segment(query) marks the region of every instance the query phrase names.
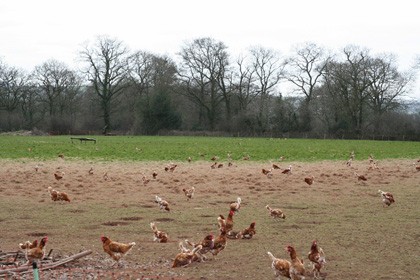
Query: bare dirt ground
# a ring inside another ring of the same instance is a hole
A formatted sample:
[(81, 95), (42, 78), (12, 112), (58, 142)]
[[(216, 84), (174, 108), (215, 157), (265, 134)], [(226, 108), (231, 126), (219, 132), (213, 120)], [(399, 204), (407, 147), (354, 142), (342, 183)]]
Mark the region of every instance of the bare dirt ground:
[[(420, 222), (420, 174), (413, 165), (414, 160), (390, 160), (377, 162), (378, 169), (369, 169), (369, 161), (354, 161), (351, 167), (342, 162), (277, 162), (283, 169), (292, 164), (292, 174), (286, 175), (275, 169), (271, 179), (261, 173), (261, 168), (271, 168), (271, 162), (236, 162), (230, 168), (225, 161), (222, 168), (210, 169), (212, 162), (177, 162), (178, 166), (173, 173), (164, 171), (167, 162), (92, 162), (58, 159), (53, 161), (0, 161), (0, 252), (16, 251), (18, 243), (48, 235), (47, 251), (53, 249), (53, 257), (57, 259), (86, 250), (93, 250), (92, 254), (54, 270), (42, 272), (43, 279), (275, 279), (267, 251), (281, 258), (290, 259), (284, 247), (290, 244), (295, 247), (299, 256), (304, 259), (308, 279), (313, 279), (307, 256), (312, 240), (316, 239), (325, 252), (327, 263), (321, 272), (324, 279), (420, 279)], [(214, 259), (210, 254), (204, 263), (194, 263), (185, 268), (170, 268), (178, 251), (178, 242), (187, 239), (197, 242), (209, 233), (218, 234), (217, 217), (221, 214), (227, 217), (229, 204), (240, 196), (243, 202), (240, 212), (234, 216), (234, 230), (243, 229), (255, 220), (257, 233), (251, 240), (228, 240), (227, 248)], [(122, 261), (119, 267), (112, 267), (113, 261), (102, 251), (101, 234), (120, 242), (136, 242), (136, 246)], [(169, 243), (155, 243), (149, 224), (153, 221), (169, 235)], [(71, 199), (71, 203), (51, 201), (47, 190), (49, 186), (68, 193)], [(383, 206), (378, 189), (394, 193), (396, 203), (387, 208)], [(272, 220), (265, 207), (268, 203), (273, 208), (281, 208), (286, 214), (286, 220)], [(153, 200), (156, 194), (170, 202), (171, 212), (161, 211)], [(193, 186), (196, 190), (193, 198), (187, 201), (181, 189)], [(315, 183), (310, 186), (303, 181), (304, 176), (315, 176)], [(58, 170), (65, 173), (62, 180), (56, 181), (53, 174)], [(367, 181), (359, 181), (354, 173), (367, 176)], [(32, 279), (29, 274), (15, 277), (19, 279)], [(153, 170), (159, 174), (155, 180), (151, 175)], [(144, 185), (143, 175), (151, 181)]]

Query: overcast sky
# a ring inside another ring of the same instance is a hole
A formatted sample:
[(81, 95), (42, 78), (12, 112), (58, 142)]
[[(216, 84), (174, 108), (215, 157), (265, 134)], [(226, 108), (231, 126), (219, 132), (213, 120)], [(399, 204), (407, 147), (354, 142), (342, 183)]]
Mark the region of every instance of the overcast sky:
[[(95, 39), (98, 35), (104, 35), (121, 40), (132, 50), (142, 50), (174, 57), (185, 43), (200, 37), (209, 37), (226, 43), (232, 56), (252, 46), (260, 46), (276, 50), (286, 55), (295, 44), (309, 41), (337, 52), (347, 45), (351, 44), (370, 49), (372, 55), (383, 53), (396, 54), (401, 71), (407, 70), (414, 61), (415, 57), (420, 55), (420, 21), (419, 10), (414, 0), (354, 0), (350, 1), (326, 0), (176, 0), (0, 0), (0, 58), (9, 65), (29, 70), (51, 58), (61, 61), (72, 67), (77, 67), (78, 52), (84, 42)], [(420, 86), (416, 86), (416, 95), (420, 96)]]

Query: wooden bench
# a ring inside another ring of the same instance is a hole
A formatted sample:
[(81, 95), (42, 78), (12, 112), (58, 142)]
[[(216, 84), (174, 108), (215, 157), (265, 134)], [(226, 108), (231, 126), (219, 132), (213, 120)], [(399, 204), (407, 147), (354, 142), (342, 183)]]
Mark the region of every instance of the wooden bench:
[(73, 144), (73, 140), (80, 140), (81, 144), (83, 142), (90, 141), (94, 142), (96, 145), (96, 139), (92, 138), (80, 137), (71, 137), (71, 140)]

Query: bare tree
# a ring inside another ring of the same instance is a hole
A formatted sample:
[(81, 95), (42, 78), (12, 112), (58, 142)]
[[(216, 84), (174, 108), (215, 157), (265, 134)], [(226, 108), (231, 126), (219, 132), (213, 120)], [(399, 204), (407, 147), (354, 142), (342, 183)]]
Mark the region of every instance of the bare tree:
[(401, 106), (402, 102), (399, 99), (405, 95), (409, 89), (408, 87), (414, 79), (413, 73), (400, 73), (397, 68), (394, 57), (389, 55), (379, 58), (371, 59), (369, 75), (370, 73), (371, 84), (369, 88), (369, 105), (373, 112), (373, 126), (376, 133), (380, 132), (382, 125), (382, 116), (386, 113), (394, 110)]
[(62, 116), (68, 104), (69, 106), (78, 93), (81, 81), (75, 72), (69, 69), (64, 63), (54, 60), (50, 60), (39, 66), (36, 66), (32, 76), (36, 86), (40, 92), (41, 100), (47, 104), (49, 115), (52, 116), (58, 114)]
[(41, 101), (37, 92), (36, 86), (31, 82), (30, 82), (25, 85), (24, 89), (24, 93), (22, 96), (22, 101), (20, 105), (24, 120), (25, 124), (24, 126), (29, 129), (33, 129), (34, 128), (44, 121), (46, 113), (45, 107), (41, 106)]
[(236, 60), (237, 69), (235, 72), (235, 78), (234, 82), (235, 86), (235, 95), (238, 101), (239, 106), (238, 110), (241, 112), (246, 112), (248, 106), (255, 98), (258, 95), (256, 86), (255, 85), (256, 76), (255, 73), (255, 68), (247, 62), (247, 57), (241, 56)]
[(213, 39), (209, 38), (199, 38), (183, 47), (180, 53), (182, 60), (179, 73), (182, 85), (185, 90), (181, 90), (181, 93), (188, 97), (194, 104), (198, 105), (200, 111), (199, 116), (199, 122), (202, 122), (205, 117), (211, 130), (215, 129), (217, 118), (220, 111), (220, 104), (225, 100), (228, 93), (226, 89), (221, 88), (222, 82), (226, 76), (226, 68), (228, 64), (228, 56), (225, 45), (221, 42), (217, 42)]
[(131, 70), (130, 74), (133, 81), (134, 86), (136, 90), (136, 95), (141, 95), (148, 91), (148, 89), (152, 87), (154, 67), (153, 62), (155, 56), (151, 53), (144, 51), (136, 51), (131, 57)]
[[(143, 114), (143, 121), (146, 119), (151, 120), (153, 115), (152, 104), (153, 99), (158, 93), (169, 97), (169, 94), (173, 92), (173, 87), (176, 87), (177, 69), (175, 64), (172, 60), (165, 56), (160, 56), (144, 51), (138, 51), (133, 54), (131, 58), (131, 76), (134, 92), (135, 102), (132, 102), (135, 107), (135, 111)], [(137, 119), (141, 114), (136, 114)], [(169, 98), (164, 101), (169, 101)]]
[(131, 57), (131, 72), (130, 72), (132, 83), (138, 96), (146, 94), (147, 96), (152, 88), (167, 88), (175, 85), (177, 71), (175, 63), (170, 59), (168, 57), (155, 55), (144, 51), (137, 51)]
[(230, 68), (227, 56), (218, 56), (219, 60), (218, 59), (220, 69), (217, 81), (218, 81), (220, 91), (223, 97), (224, 102), (225, 106), (225, 121), (224, 126), (229, 132), (231, 128), (232, 110), (232, 98), (234, 91), (235, 86), (234, 83), (234, 76), (233, 72)]
[(134, 122), (133, 126), (137, 128), (140, 122), (140, 113), (138, 112), (140, 107), (144, 107), (149, 108), (151, 100), (151, 89), (153, 88), (154, 84), (153, 78), (154, 74), (154, 60), (155, 56), (151, 53), (144, 51), (137, 51), (130, 57), (130, 78), (132, 82), (132, 89), (134, 90), (129, 91), (129, 97), (130, 103), (128, 104), (129, 108), (133, 115)]
[(72, 129), (75, 119), (76, 112), (78, 107), (76, 105), (77, 96), (80, 95), (81, 80), (77, 73), (69, 68), (63, 63), (52, 59), (35, 68), (32, 75), (32, 80), (35, 85), (39, 99), (43, 103), (44, 103), (49, 113), (50, 129), (56, 132), (65, 133)]
[(281, 63), (279, 55), (275, 51), (259, 47), (251, 48), (251, 51), (253, 70), (256, 76), (255, 82), (258, 96), (259, 96), (259, 103), (258, 122), (261, 130), (264, 131), (268, 128), (270, 112), (269, 111), (270, 97), (283, 75), (284, 63)]
[(106, 134), (111, 128), (112, 101), (117, 97), (129, 86), (129, 52), (122, 42), (108, 37), (98, 37), (93, 45), (86, 45), (80, 53), (81, 58), (88, 64), (85, 71), (89, 81), (92, 83), (95, 93), (99, 96), (101, 103), (101, 107), (103, 112), (104, 128), (103, 132)]
[(286, 63), (286, 71), (285, 76), (286, 80), (294, 86), (294, 92), (304, 96), (301, 113), (302, 115), (302, 122), (306, 130), (311, 130), (311, 122), (310, 103), (313, 97), (315, 87), (319, 84), (329, 59), (324, 49), (313, 43), (306, 43), (302, 45), (294, 48), (294, 55), (289, 58)]
[(371, 61), (368, 50), (360, 50), (358, 47), (352, 46), (344, 48), (343, 53), (345, 58), (345, 62), (335, 62), (329, 63), (326, 69), (326, 81), (330, 94), (337, 100), (341, 102), (340, 110), (347, 112), (347, 124), (354, 133), (360, 136), (363, 131), (363, 127), (365, 123), (366, 111), (367, 106), (366, 102), (369, 97), (369, 89), (371, 86), (372, 82), (369, 75)]
[(22, 103), (22, 98), (25, 92), (25, 86), (29, 78), (20, 70), (16, 68), (11, 67), (0, 61), (0, 110), (5, 110), (7, 113), (7, 129), (10, 130), (12, 129), (11, 117), (13, 113), (18, 107)]

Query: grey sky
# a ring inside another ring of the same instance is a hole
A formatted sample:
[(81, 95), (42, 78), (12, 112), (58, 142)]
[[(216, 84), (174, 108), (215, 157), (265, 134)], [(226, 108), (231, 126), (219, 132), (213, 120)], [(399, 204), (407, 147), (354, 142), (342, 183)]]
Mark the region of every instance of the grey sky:
[[(420, 55), (420, 18), (415, 0), (388, 1), (370, 0), (336, 1), (330, 0), (295, 0), (291, 1), (273, 0), (215, 0), (211, 1), (193, 0), (121, 0), (117, 1), (101, 0), (1, 0), (0, 5), (0, 56), (7, 64), (29, 70), (51, 58), (64, 62), (72, 67), (77, 67), (78, 52), (85, 41), (94, 39), (99, 35), (105, 35), (122, 40), (131, 50), (143, 50), (174, 57), (185, 42), (200, 37), (211, 37), (225, 43), (233, 55), (238, 54), (250, 47), (258, 45), (276, 50), (286, 55), (295, 44), (310, 41), (337, 52), (347, 45), (351, 44), (368, 48), (372, 55), (383, 53), (391, 53), (396, 54), (401, 71), (407, 70), (414, 61), (415, 57)], [(414, 94), (420, 98), (420, 83), (417, 83)]]

